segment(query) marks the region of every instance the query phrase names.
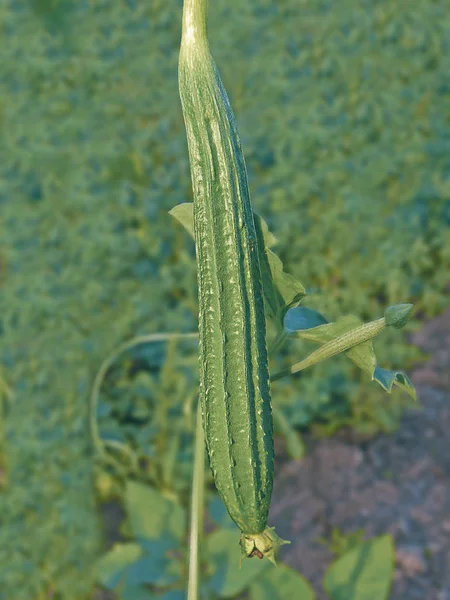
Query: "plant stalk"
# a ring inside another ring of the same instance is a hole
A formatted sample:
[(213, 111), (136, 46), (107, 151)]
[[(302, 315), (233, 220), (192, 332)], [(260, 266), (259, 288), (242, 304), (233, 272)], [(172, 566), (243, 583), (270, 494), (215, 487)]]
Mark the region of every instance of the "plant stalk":
[(182, 29), (182, 43), (186, 43), (196, 40), (194, 41), (204, 40), (207, 44), (207, 16), (208, 0), (184, 0), (183, 8)]
[(194, 465), (192, 485), (191, 508), (190, 534), (189, 547), (189, 562), (188, 591), (187, 600), (198, 600), (200, 589), (200, 567), (201, 563), (200, 548), (203, 535), (204, 499), (205, 461), (205, 444), (202, 420), (201, 404), (199, 398), (197, 407)]

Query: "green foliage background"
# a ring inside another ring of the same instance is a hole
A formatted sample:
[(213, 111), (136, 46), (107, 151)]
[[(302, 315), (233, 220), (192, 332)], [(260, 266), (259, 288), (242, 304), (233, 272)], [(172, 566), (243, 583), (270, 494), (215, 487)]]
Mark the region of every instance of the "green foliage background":
[[(14, 394), (12, 399), (4, 392), (6, 482), (0, 497), (0, 599), (13, 600), (53, 597), (71, 600), (92, 597), (92, 563), (102, 544), (93, 491), (92, 448), (88, 427), (88, 394), (100, 362), (120, 343), (136, 335), (158, 331), (192, 331), (196, 329), (196, 291), (194, 249), (191, 240), (167, 213), (175, 204), (192, 200), (187, 148), (177, 88), (177, 68), (182, 2), (157, 0), (4, 0), (0, 5), (1, 56), (0, 79), (0, 376)], [(304, 304), (318, 309), (331, 320), (351, 312), (366, 320), (381, 316), (384, 306), (414, 301), (421, 316), (434, 316), (449, 302), (445, 287), (450, 279), (450, 19), (445, 0), (423, 0), (409, 4), (380, 1), (218, 0), (210, 4), (211, 46), (235, 112), (246, 157), (253, 204), (280, 241), (277, 250), (288, 271), (305, 283), (310, 294)], [(398, 391), (390, 398), (368, 383), (343, 356), (274, 388), (274, 398), (297, 426), (319, 421), (326, 432), (347, 423), (363, 431), (391, 430), (406, 402)], [(167, 357), (165, 346), (137, 349), (110, 375), (100, 407), (104, 436), (131, 441), (151, 459), (168, 449), (153, 444), (158, 429), (147, 424), (160, 398), (196, 388), (196, 352), (186, 353), (186, 363), (160, 373)], [(400, 332), (388, 332), (374, 344), (383, 367), (406, 369), (418, 355)], [(189, 435), (184, 446), (171, 452), (185, 452), (184, 475), (173, 466), (168, 482), (186, 481), (190, 454)], [(297, 342), (288, 347), (278, 366), (295, 361), (306, 348)], [(150, 482), (164, 482), (164, 467), (146, 473)], [(133, 427), (125, 428), (123, 415), (138, 408)], [(152, 390), (153, 378), (159, 378), (158, 394)]]

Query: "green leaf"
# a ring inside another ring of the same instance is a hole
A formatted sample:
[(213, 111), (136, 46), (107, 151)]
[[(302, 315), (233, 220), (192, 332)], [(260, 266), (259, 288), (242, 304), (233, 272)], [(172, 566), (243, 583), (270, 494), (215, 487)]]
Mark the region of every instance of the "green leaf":
[[(116, 589), (119, 583), (128, 588), (136, 589), (143, 584), (150, 584), (161, 587), (168, 586), (179, 580), (182, 575), (182, 571), (180, 562), (166, 555), (168, 550), (179, 547), (179, 542), (169, 534), (165, 534), (160, 538), (155, 540), (143, 539), (141, 543), (117, 544), (99, 560), (97, 580), (108, 589)], [(143, 598), (150, 597), (143, 592)]]
[(181, 590), (170, 590), (164, 593), (156, 593), (147, 588), (140, 586), (126, 585), (120, 594), (120, 600), (186, 600), (186, 593)]
[(291, 275), (284, 272), (282, 261), (270, 248), (276, 242), (276, 238), (269, 232), (267, 225), (263, 219), (258, 214), (253, 213), (259, 252), (260, 265), (267, 316), (274, 321), (280, 331), (283, 327), (283, 322), (285, 314), (291, 307), (299, 302), (306, 295), (306, 291), (303, 285)]
[(150, 590), (141, 586), (130, 585), (126, 585), (123, 589), (120, 594), (120, 600), (152, 600), (161, 599), (161, 596), (154, 593)]
[(319, 312), (311, 308), (298, 306), (290, 309), (287, 312), (284, 319), (284, 327), (289, 333), (293, 333), (297, 331), (314, 328), (321, 325), (328, 323), (327, 319)]
[(160, 538), (156, 539), (140, 538), (139, 542), (143, 550), (143, 554), (134, 564), (130, 566), (127, 575), (127, 584), (133, 585), (150, 584), (161, 587), (171, 585), (181, 577), (182, 573), (181, 562), (167, 555), (170, 550), (179, 549), (179, 541), (170, 534), (165, 533)]
[(210, 516), (215, 523), (219, 526), (223, 528), (233, 530), (235, 533), (239, 531), (236, 525), (232, 520), (227, 511), (223, 502), (219, 496), (215, 495), (208, 505), (208, 511)]
[(372, 340), (368, 340), (358, 345), (345, 352), (345, 355), (349, 358), (361, 369), (367, 372), (372, 378), (376, 367), (377, 362), (375, 353), (373, 347)]
[(409, 377), (401, 371), (392, 371), (381, 368), (377, 366), (373, 375), (373, 380), (378, 382), (388, 393), (392, 393), (392, 388), (394, 384), (402, 389), (415, 400), (417, 399), (416, 391)]
[[(274, 321), (280, 331), (283, 327), (283, 319), (289, 308), (298, 303), (306, 294), (304, 286), (290, 274), (284, 272), (282, 262), (276, 254), (269, 249), (276, 243), (276, 238), (269, 232), (266, 222), (257, 214), (253, 212), (256, 234), (263, 289), (267, 316)], [(193, 213), (193, 203), (184, 203), (174, 207), (169, 213), (180, 222), (189, 234), (194, 238)]]
[(264, 240), (264, 244), (266, 248), (270, 249), (278, 243), (278, 241), (274, 234), (270, 232), (267, 224), (263, 218), (259, 215), (253, 211), (255, 226), (261, 231), (263, 240)]
[(186, 517), (184, 508), (171, 499), (163, 496), (159, 490), (144, 484), (129, 480), (126, 485), (125, 498), (128, 518), (133, 534), (137, 537), (158, 538), (167, 533), (172, 535), (177, 539), (181, 541), (185, 536)]
[(162, 595), (158, 595), (158, 600), (186, 600), (186, 594), (184, 591), (180, 590), (176, 589), (178, 590), (170, 590)]
[(114, 590), (122, 579), (125, 577), (129, 566), (139, 559), (142, 553), (142, 549), (138, 544), (132, 543), (122, 544), (118, 543), (113, 546), (112, 549), (99, 559), (96, 569), (97, 574), (96, 579), (101, 585), (110, 590)]
[(240, 556), (239, 547), (239, 533), (235, 531), (223, 529), (219, 529), (205, 537), (206, 552), (213, 570), (213, 574), (208, 582), (208, 587), (222, 598), (227, 598), (232, 597), (245, 589), (256, 577), (260, 577), (262, 573), (266, 568), (270, 568), (270, 562), (254, 558), (244, 561), (240, 570), (239, 565), (239, 560)]
[(257, 580), (251, 583), (250, 588), (250, 600), (286, 600), (292, 598), (296, 600), (314, 600), (315, 594), (312, 588), (305, 578), (298, 572), (284, 564), (278, 563), (278, 569), (269, 569), (262, 574)]
[(190, 235), (194, 239), (194, 230), (193, 207), (193, 202), (188, 202), (177, 205), (169, 211), (169, 214), (179, 221)]
[(144, 551), (147, 555), (157, 556), (165, 554), (169, 551), (179, 549), (179, 540), (169, 533), (166, 532), (164, 536), (154, 539), (146, 537), (138, 537), (138, 541)]
[(156, 586), (163, 587), (172, 584), (178, 580), (181, 574), (178, 562), (174, 559), (170, 559), (163, 555), (155, 555), (145, 554), (128, 567), (126, 580), (129, 584), (135, 586), (143, 584), (152, 584)]
[(332, 564), (327, 571), (324, 578), (324, 587), (331, 600), (387, 600), (390, 590), (394, 567), (394, 550), (393, 541), (391, 535), (385, 535), (368, 542), (364, 542), (343, 555)]

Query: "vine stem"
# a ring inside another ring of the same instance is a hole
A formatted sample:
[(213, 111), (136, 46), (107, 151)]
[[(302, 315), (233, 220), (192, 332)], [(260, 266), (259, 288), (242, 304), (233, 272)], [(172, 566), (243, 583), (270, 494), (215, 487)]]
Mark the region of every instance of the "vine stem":
[(201, 403), (199, 398), (197, 405), (194, 466), (192, 484), (191, 507), (190, 533), (189, 546), (189, 567), (187, 600), (198, 600), (200, 587), (201, 543), (203, 535), (204, 511), (204, 491), (205, 469), (205, 444), (202, 420)]
[(199, 336), (196, 331), (191, 333), (158, 333), (138, 336), (121, 345), (108, 356), (102, 363), (95, 377), (90, 398), (89, 425), (94, 446), (101, 457), (108, 462), (111, 462), (105, 451), (106, 446), (114, 447), (122, 451), (129, 456), (135, 466), (137, 465), (137, 458), (133, 451), (125, 444), (114, 440), (104, 441), (101, 439), (97, 419), (97, 405), (101, 387), (107, 372), (116, 359), (124, 352), (138, 345), (149, 343), (179, 339), (195, 339)]
[(0, 376), (0, 390), (3, 390), (6, 399), (11, 402), (14, 399), (14, 395), (12, 390), (7, 384), (5, 380)]

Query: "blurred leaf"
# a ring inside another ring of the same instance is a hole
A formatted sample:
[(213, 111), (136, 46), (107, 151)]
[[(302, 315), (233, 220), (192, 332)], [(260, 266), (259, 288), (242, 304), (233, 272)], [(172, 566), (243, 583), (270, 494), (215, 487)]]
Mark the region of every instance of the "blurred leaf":
[(319, 542), (326, 546), (329, 550), (331, 552), (337, 556), (340, 556), (353, 549), (354, 547), (364, 543), (363, 539), (365, 535), (365, 529), (359, 529), (351, 533), (347, 534), (335, 527), (332, 531), (331, 538), (319, 538)]
[(146, 555), (153, 556), (158, 556), (163, 555), (172, 550), (180, 549), (179, 548), (180, 543), (178, 539), (171, 534), (165, 532), (164, 536), (153, 539), (146, 537), (139, 537), (137, 538)]
[(120, 596), (120, 600), (154, 600), (162, 598), (160, 595), (154, 593), (148, 589), (141, 586), (129, 585), (127, 583), (121, 591)]
[(181, 572), (179, 562), (172, 558), (168, 558), (163, 555), (151, 554), (145, 554), (129, 567), (126, 574), (127, 580), (131, 585), (136, 586), (143, 584), (152, 584), (161, 587), (169, 585), (175, 582), (180, 578)]
[(141, 547), (135, 543), (128, 543), (124, 544), (118, 543), (113, 546), (112, 549), (99, 559), (96, 569), (97, 577), (97, 581), (107, 589), (114, 590), (122, 579), (125, 577), (128, 567), (138, 560), (142, 553)]
[(185, 534), (186, 519), (185, 510), (173, 500), (163, 496), (159, 490), (144, 484), (129, 480), (126, 485), (125, 498), (128, 518), (132, 530), (135, 536), (139, 537), (156, 538), (163, 536), (166, 532), (171, 534), (177, 539), (182, 540)]
[(127, 583), (120, 593), (120, 600), (186, 600), (186, 592), (179, 590), (170, 590), (167, 592), (152, 592), (151, 590), (140, 585), (128, 585)]
[(158, 600), (186, 600), (186, 594), (184, 591), (180, 590), (170, 590), (165, 593), (158, 596)]
[(227, 511), (223, 502), (219, 496), (216, 493), (213, 498), (210, 502), (208, 506), (208, 511), (210, 516), (215, 523), (219, 526), (225, 529), (229, 529), (234, 531), (235, 533), (239, 531), (236, 525), (232, 520)]
[(315, 600), (315, 594), (312, 588), (305, 578), (298, 572), (282, 563), (278, 563), (277, 569), (268, 569), (256, 580), (251, 583), (250, 588), (250, 600), (285, 600), (289, 599), (302, 600)]
[(241, 570), (239, 567), (240, 554), (239, 543), (239, 532), (223, 529), (219, 529), (209, 534), (205, 539), (206, 555), (209, 559), (213, 573), (210, 579), (207, 583), (207, 586), (222, 598), (229, 598), (241, 592), (248, 586), (251, 581), (260, 576), (266, 568), (272, 567), (268, 561), (254, 558), (243, 561)]
[(179, 547), (179, 542), (170, 536), (164, 536), (155, 540), (142, 539), (139, 544), (135, 543), (125, 544), (117, 544), (99, 560), (97, 571), (97, 579), (105, 587), (109, 589), (116, 589), (119, 583), (127, 589), (129, 594), (133, 590), (140, 589), (144, 599), (146, 590), (140, 586), (144, 584), (150, 584), (160, 587), (164, 587), (174, 583), (182, 577), (182, 567), (180, 561), (167, 555), (167, 551)]
[(99, 401), (97, 404), (97, 419), (101, 419), (110, 416), (111, 412), (112, 412), (112, 408), (111, 404), (103, 401)]
[(306, 449), (300, 433), (296, 431), (285, 416), (280, 407), (273, 406), (273, 419), (275, 430), (279, 432), (283, 437), (288, 456), (293, 460), (300, 460), (305, 454)]
[(394, 547), (391, 535), (385, 535), (370, 541), (362, 543), (340, 557), (328, 569), (324, 578), (324, 587), (332, 600), (388, 600), (394, 569)]

